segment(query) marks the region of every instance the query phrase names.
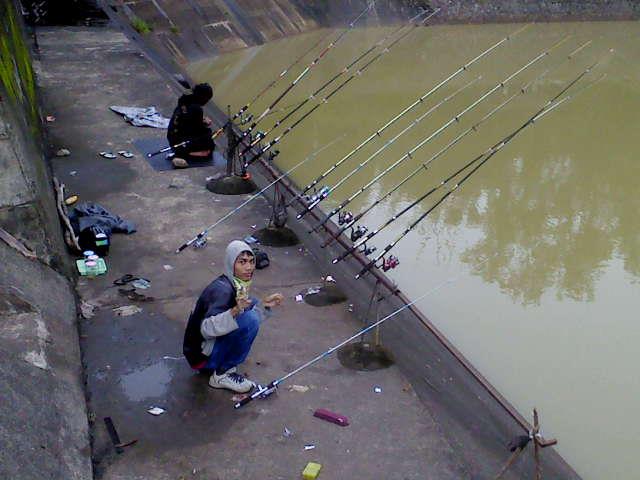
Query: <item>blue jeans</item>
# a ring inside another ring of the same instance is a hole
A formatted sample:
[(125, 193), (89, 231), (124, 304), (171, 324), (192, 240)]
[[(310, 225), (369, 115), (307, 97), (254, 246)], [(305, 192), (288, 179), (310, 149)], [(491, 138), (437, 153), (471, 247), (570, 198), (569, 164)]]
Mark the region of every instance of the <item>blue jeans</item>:
[(259, 313), (251, 307), (236, 318), (239, 328), (226, 335), (216, 338), (212, 352), (204, 368), (207, 370), (215, 371), (220, 374), (240, 364), (245, 360), (258, 333), (260, 320)]

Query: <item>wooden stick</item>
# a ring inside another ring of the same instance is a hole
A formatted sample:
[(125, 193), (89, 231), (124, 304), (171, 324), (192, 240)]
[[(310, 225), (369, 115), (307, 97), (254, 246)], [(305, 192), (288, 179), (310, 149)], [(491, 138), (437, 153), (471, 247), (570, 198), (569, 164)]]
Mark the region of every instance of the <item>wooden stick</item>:
[(55, 176), (53, 181), (56, 192), (56, 203), (59, 214), (69, 234), (71, 245), (68, 245), (69, 247), (77, 250), (77, 252), (81, 252), (82, 250), (79, 245), (78, 240), (70, 223), (64, 204), (64, 184), (61, 184)]
[(525, 449), (517, 448), (509, 458), (508, 460), (494, 479), (495, 480), (499, 480), (513, 463), (514, 463), (517, 458), (524, 450)]
[(540, 460), (540, 446), (538, 437), (539, 429), (539, 420), (537, 411), (534, 407), (533, 411), (534, 425), (533, 434), (534, 450), (534, 454), (536, 473), (535, 480), (542, 480), (542, 472)]
[(16, 250), (28, 259), (33, 260), (37, 259), (37, 256), (21, 242), (8, 232), (0, 227), (0, 238), (11, 247)]

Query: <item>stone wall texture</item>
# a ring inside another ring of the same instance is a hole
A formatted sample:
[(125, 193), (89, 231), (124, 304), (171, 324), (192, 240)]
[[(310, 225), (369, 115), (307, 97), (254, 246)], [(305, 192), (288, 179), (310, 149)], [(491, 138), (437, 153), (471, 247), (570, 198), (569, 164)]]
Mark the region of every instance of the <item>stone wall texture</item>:
[(83, 480), (92, 478), (89, 437), (77, 327), (76, 302), (59, 221), (53, 194), (50, 171), (44, 154), (35, 74), (27, 38), (17, 6), (13, 1), (0, 2), (0, 229), (0, 365), (0, 478), (26, 480), (45, 478)]

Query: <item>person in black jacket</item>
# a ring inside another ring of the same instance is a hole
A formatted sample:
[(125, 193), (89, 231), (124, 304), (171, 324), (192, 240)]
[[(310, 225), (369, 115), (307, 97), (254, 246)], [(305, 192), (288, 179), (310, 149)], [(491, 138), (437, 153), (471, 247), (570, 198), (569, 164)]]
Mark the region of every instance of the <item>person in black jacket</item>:
[(181, 96), (170, 120), (167, 132), (168, 143), (172, 146), (187, 142), (184, 146), (174, 148), (174, 155), (172, 162), (175, 168), (185, 168), (189, 166), (189, 161), (201, 161), (211, 159), (215, 144), (212, 137), (211, 120), (204, 115), (203, 106), (212, 98), (213, 92), (212, 88), (207, 82), (193, 86), (192, 93)]
[(255, 269), (255, 257), (250, 246), (239, 240), (234, 240), (227, 246), (225, 260), (225, 274), (219, 276), (202, 292), (188, 321), (184, 337), (183, 352), (191, 367), (203, 373), (211, 374), (209, 384), (212, 388), (224, 388), (240, 393), (245, 393), (251, 390), (255, 384), (237, 372), (236, 367), (245, 360), (257, 335), (260, 324), (272, 307), (282, 304), (283, 296), (279, 293), (268, 295), (260, 302), (248, 295), (249, 289)]

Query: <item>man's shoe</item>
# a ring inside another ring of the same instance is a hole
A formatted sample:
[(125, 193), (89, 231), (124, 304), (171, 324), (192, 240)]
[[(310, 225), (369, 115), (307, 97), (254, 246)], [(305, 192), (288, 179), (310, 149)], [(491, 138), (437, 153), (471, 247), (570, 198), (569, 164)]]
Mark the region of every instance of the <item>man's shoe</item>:
[(172, 160), (172, 165), (176, 168), (188, 168), (189, 164), (183, 159), (178, 157), (174, 157)]
[(247, 379), (243, 376), (235, 372), (228, 372), (218, 376), (215, 372), (211, 375), (209, 382), (209, 386), (213, 388), (218, 388), (227, 389), (239, 393), (246, 393), (255, 387), (255, 383)]

